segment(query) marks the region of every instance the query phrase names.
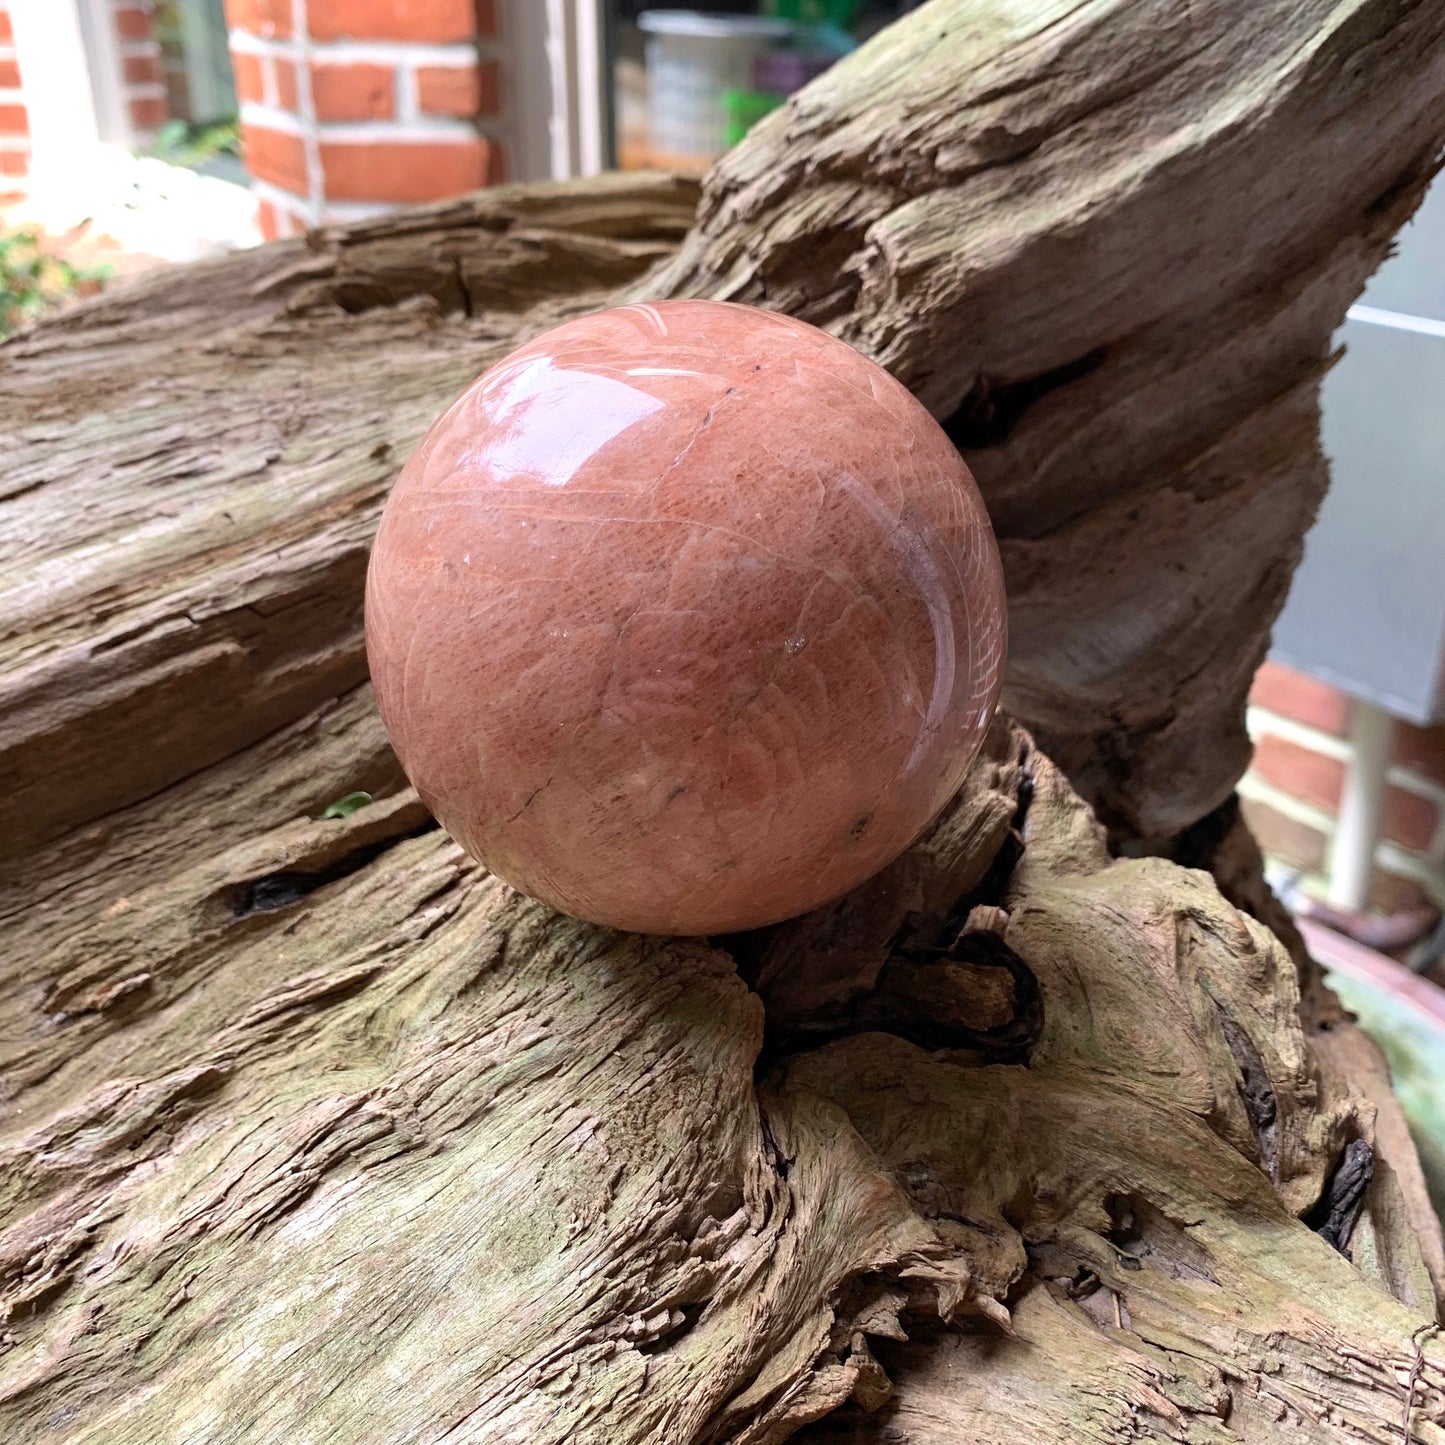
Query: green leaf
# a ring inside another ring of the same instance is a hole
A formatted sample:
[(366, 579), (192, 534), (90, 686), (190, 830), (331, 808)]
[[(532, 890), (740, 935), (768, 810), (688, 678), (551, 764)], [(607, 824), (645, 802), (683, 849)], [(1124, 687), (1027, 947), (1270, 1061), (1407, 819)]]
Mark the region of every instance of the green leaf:
[(26, 227), (0, 236), (0, 337), (26, 322), (71, 299), (79, 293), (92, 294), (109, 273), (109, 267), (78, 267), (63, 257), (51, 255), (43, 246), (40, 234), (34, 228)]
[(344, 818), (369, 805), (373, 800), (369, 792), (357, 791), (348, 794), (329, 804), (320, 816), (323, 820)]

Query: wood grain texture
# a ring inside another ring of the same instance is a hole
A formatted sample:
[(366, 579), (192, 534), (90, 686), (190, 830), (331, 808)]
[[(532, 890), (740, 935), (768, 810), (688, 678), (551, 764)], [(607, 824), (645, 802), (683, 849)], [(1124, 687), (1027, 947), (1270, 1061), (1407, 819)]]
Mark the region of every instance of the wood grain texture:
[(442, 405), (522, 336), (568, 314), (598, 306), (675, 242), (692, 214), (692, 186), (660, 178), (493, 193), (303, 244), (295, 241), (148, 277), (7, 345), (0, 423), (7, 449), (0, 537), (3, 608), (0, 757), (10, 804), (0, 858), (23, 858), (32, 845), (151, 793), (263, 736), (366, 678), (360, 611), (366, 559), (381, 505), (398, 468)]
[[(951, 812), (878, 891), (813, 919), (815, 949), (795, 970), (832, 973), (827, 938), (886, 937), (883, 983), (832, 1016), (833, 1040), (782, 1039), (758, 1062), (773, 988), (750, 994), (725, 948), (610, 934), (516, 897), (428, 827), (408, 788), (375, 775), (376, 724), (357, 695), (288, 735), (284, 751), (309, 763), (283, 800), (263, 743), (117, 818), (125, 836), (169, 841), (107, 906), (33, 908), (1, 1006), (6, 1089), (0, 1228), (0, 1427), (32, 1441), (778, 1440), (852, 1400), (834, 1428), (907, 1428), (913, 1440), (993, 1438), (925, 1431), (931, 1410), (978, 1432), (1004, 1427), (1011, 1398), (1035, 1413), (1039, 1440), (1073, 1440), (1106, 1392), (1120, 1418), (1199, 1419), (1195, 1440), (1344, 1440), (1392, 1414), (1432, 1285), (1388, 1187), (1365, 1219), (1396, 1251), (1388, 1271), (1362, 1250), (1359, 1272), (1301, 1221), (1349, 1136), (1371, 1132), (1363, 1100), (1328, 1098), (1297, 1013), (1293, 962), (1272, 935), (1225, 904), (1206, 875), (1159, 860), (1111, 861), (1093, 818), (1026, 738), (1000, 725)], [(932, 986), (927, 1039), (897, 966), (941, 975), (1015, 958), (1039, 991), (1021, 1037), (999, 1033), (1018, 990)], [(370, 769), (379, 800), (340, 821), (293, 817)], [(1445, 1358), (1429, 1346), (1417, 1396), (1421, 1420), (1445, 1420)], [(1274, 1109), (1261, 1125), (1236, 1058), (1243, 1038)], [(1095, 1317), (1117, 1295), (1121, 1322)], [(990, 851), (1014, 866), (977, 870)]]

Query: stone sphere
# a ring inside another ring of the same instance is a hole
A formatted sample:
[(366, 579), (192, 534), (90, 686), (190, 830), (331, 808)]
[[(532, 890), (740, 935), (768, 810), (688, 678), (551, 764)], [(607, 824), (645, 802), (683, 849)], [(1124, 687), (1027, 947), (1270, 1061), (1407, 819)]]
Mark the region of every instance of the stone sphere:
[(748, 307), (694, 300), (626, 306), (573, 320), (536, 338), (485, 373), (432, 425), (386, 504), (370, 562), (366, 601), (367, 647), (380, 713), (403, 766), (434, 815), (466, 850), (517, 889), (584, 919), (647, 933), (709, 934), (761, 926), (825, 904), (868, 878), (914, 841), (959, 786), (987, 728), (1000, 686), (1006, 630), (1000, 561), (974, 480), (944, 432), (904, 387), (848, 345), (804, 323)]

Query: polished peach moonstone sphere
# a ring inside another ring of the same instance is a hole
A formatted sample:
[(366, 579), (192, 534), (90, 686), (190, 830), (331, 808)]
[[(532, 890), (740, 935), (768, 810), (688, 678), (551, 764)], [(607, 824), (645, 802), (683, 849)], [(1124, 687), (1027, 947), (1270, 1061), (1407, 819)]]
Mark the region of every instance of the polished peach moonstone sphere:
[(851, 347), (806, 324), (752, 308), (693, 300), (627, 306), (569, 321), (522, 347), (483, 375), (435, 423), (404, 470), (385, 508), (370, 564), (365, 615), (371, 671), (383, 719), (402, 764), (429, 808), (464, 848), (521, 891), (592, 921), (643, 932), (701, 934), (747, 929), (800, 913), (842, 895), (900, 854), (958, 788), (992, 715), (1006, 646), (1000, 559), (973, 478), (945, 434), (905, 388)]

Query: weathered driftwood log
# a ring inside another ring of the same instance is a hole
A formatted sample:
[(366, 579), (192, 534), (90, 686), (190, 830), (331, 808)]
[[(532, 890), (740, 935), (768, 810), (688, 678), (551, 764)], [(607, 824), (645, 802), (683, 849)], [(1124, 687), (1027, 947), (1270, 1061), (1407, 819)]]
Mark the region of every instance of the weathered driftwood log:
[[(762, 934), (707, 942), (639, 940), (578, 924), (516, 898), (432, 828), (399, 776), (364, 689), (359, 610), (365, 552), (384, 490), (431, 414), (492, 358), (559, 316), (635, 294), (731, 294), (823, 321), (901, 374), (956, 431), (988, 494), (1012, 586), (1013, 706), (1052, 746), (1116, 839), (1212, 870), (1243, 909), (1287, 927), (1261, 888), (1254, 854), (1222, 803), (1243, 761), (1243, 691), (1325, 478), (1314, 426), (1329, 333), (1427, 177), (1445, 125), (1445, 2), (1028, 4), (934, 0), (782, 111), (709, 180), (696, 228), (694, 189), (667, 177), (519, 187), (141, 281), (10, 343), (0, 354), (0, 1438), (58, 1442), (1445, 1440), (1445, 1352), (1427, 1330), (1445, 1276), (1439, 1236), (1375, 1058), (1256, 920), (1227, 903), (1208, 874), (1157, 858), (1112, 859), (1091, 813), (1025, 735), (1000, 723), (968, 786), (925, 842), (837, 907)], [(342, 820), (318, 816), (358, 787), (378, 801)]]
[[(819, 979), (869, 938), (894, 939), (876, 990), (818, 1047), (786, 1000), (769, 1017), (722, 947), (609, 935), (520, 900), (466, 861), (387, 774), (385, 742), (365, 698), (356, 694), (193, 780), (126, 813), (115, 888), (64, 929), (29, 920), (52, 943), (8, 989), (3, 1261), (7, 1324), (0, 1427), (23, 1441), (774, 1440), (853, 1397), (838, 1426), (878, 1439), (1079, 1441), (1153, 1434), (1211, 1441), (1394, 1439), (1432, 1290), (1408, 1231), (1356, 1226), (1352, 1264), (1293, 1214), (1311, 1204), (1364, 1115), (1323, 1087), (1297, 1019), (1292, 961), (1271, 934), (1225, 905), (1207, 876), (1159, 860), (1109, 861), (1099, 829), (1050, 765), (1002, 725), (957, 804), (933, 835), (873, 888), (801, 930), (758, 944), (747, 957), (768, 998), (783, 960)], [(1416, 1439), (1445, 1411), (1441, 1354), (1422, 1338)], [(329, 795), (368, 781), (384, 799), (342, 821), (309, 821)], [(1394, 1199), (1382, 1173), (1371, 1186), (1386, 1217)]]
[(1127, 836), (1160, 837), (1188, 826), (1228, 797), (1248, 758), (1242, 704), (1328, 478), (1318, 443), (1317, 393), (1333, 333), (1433, 172), (1442, 136), (1438, 97), (1445, 82), (1445, 15), (1437, 3), (1244, 4), (1237, 0), (1024, 0), (1004, 4), (963, 0), (927, 6), (797, 97), (717, 167), (682, 253), (650, 283), (655, 294), (709, 294), (771, 306), (827, 326), (872, 354), (923, 398), (967, 452), (1000, 535), (1011, 598), (1011, 705), (1113, 827)]

